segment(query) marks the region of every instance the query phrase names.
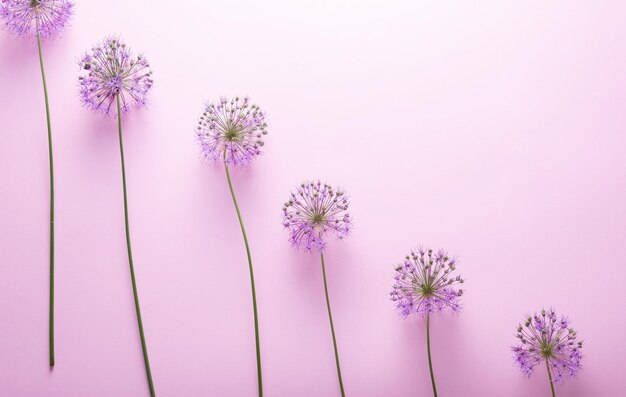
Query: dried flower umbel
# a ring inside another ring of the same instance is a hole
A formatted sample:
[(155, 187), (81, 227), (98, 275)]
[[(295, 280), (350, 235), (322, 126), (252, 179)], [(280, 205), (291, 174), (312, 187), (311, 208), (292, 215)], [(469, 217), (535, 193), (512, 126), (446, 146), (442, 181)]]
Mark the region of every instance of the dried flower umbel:
[(445, 251), (419, 248), (406, 255), (402, 263), (395, 268), (394, 283), (390, 295), (402, 316), (407, 317), (411, 312), (426, 318), (428, 362), (434, 396), (437, 397), (437, 392), (432, 363), (430, 344), (430, 314), (448, 309), (457, 314), (460, 310), (459, 298), (463, 295), (463, 290), (455, 288), (464, 282), (461, 276), (453, 274), (456, 269), (457, 262), (455, 258), (450, 258)]
[(73, 11), (73, 2), (66, 0), (0, 0), (0, 18), (5, 22), (7, 29), (16, 34), (23, 37), (35, 37), (48, 38), (56, 35), (67, 27), (71, 18)]
[(117, 110), (115, 103), (119, 98), (121, 111), (125, 113), (135, 106), (140, 107), (146, 105), (147, 95), (153, 85), (152, 74), (149, 63), (143, 55), (134, 55), (128, 46), (118, 38), (108, 37), (82, 56), (79, 62), (82, 74), (79, 78), (80, 96), (84, 106), (107, 115), (116, 114)]
[(127, 194), (122, 125), (122, 115), (130, 110), (133, 105), (144, 105), (148, 91), (152, 86), (152, 73), (146, 59), (140, 56), (134, 57), (127, 46), (120, 40), (116, 38), (108, 38), (84, 55), (79, 64), (84, 75), (79, 76), (80, 94), (82, 101), (88, 108), (108, 116), (112, 114), (117, 115), (122, 177), (125, 226), (127, 252), (137, 320), (150, 395), (154, 397), (155, 393), (149, 361), (147, 346), (145, 339), (135, 276), (131, 244)]
[(261, 149), (264, 145), (264, 138), (267, 133), (267, 125), (264, 114), (257, 105), (251, 104), (248, 97), (228, 99), (223, 97), (218, 101), (208, 103), (198, 122), (196, 130), (196, 135), (204, 157), (212, 163), (223, 160), (226, 165), (243, 166), (250, 164), (253, 159), (261, 153)]
[(25, 37), (36, 37), (40, 67), (44, 93), (47, 129), (49, 164), (49, 183), (50, 189), (49, 198), (50, 204), (49, 241), (49, 267), (50, 271), (49, 286), (49, 364), (52, 368), (55, 364), (54, 337), (54, 216), (54, 168), (51, 120), (48, 94), (42, 50), (42, 39), (52, 37), (67, 27), (73, 11), (73, 2), (66, 0), (0, 0), (0, 19), (4, 22), (7, 29), (18, 36)]
[(230, 99), (223, 97), (216, 102), (208, 102), (204, 111), (200, 117), (195, 133), (203, 155), (210, 163), (223, 162), (230, 192), (241, 229), (245, 246), (248, 262), (251, 286), (255, 333), (258, 392), (259, 397), (263, 397), (262, 368), (256, 291), (252, 259), (249, 244), (242, 217), (233, 187), (229, 167), (233, 166), (245, 166), (250, 164), (255, 157), (261, 154), (261, 148), (264, 144), (264, 137), (267, 133), (267, 125), (264, 114), (257, 105), (251, 104), (248, 97), (237, 97)]
[(349, 203), (348, 197), (343, 190), (334, 188), (330, 185), (318, 181), (303, 182), (291, 194), (289, 200), (283, 204), (283, 225), (290, 233), (289, 240), (294, 247), (310, 252), (316, 249), (320, 254), (326, 301), (334, 349), (337, 372), (341, 395), (345, 397), (345, 394), (340, 365), (339, 356), (333, 321), (326, 277), (324, 252), (326, 248), (326, 240), (329, 234), (333, 234), (339, 239), (345, 238), (350, 232), (352, 225), (352, 219), (348, 213)]
[(528, 315), (524, 323), (518, 325), (517, 334), (520, 344), (512, 347), (515, 361), (524, 374), (530, 377), (536, 366), (545, 362), (549, 377), (552, 395), (555, 396), (554, 382), (560, 382), (569, 377), (573, 377), (580, 371), (582, 358), (581, 350), (583, 343), (578, 340), (577, 333), (570, 325), (569, 320), (564, 316), (558, 316), (553, 309), (545, 310), (532, 315)]
[(452, 274), (456, 269), (456, 259), (448, 257), (446, 253), (441, 250), (435, 253), (432, 249), (426, 249), (420, 248), (407, 255), (402, 263), (396, 266), (394, 278), (395, 282), (390, 295), (401, 314), (405, 317), (412, 313), (424, 316), (447, 309), (456, 312), (460, 311), (459, 299), (463, 294), (463, 290), (455, 287), (465, 281), (460, 276)]
[(290, 231), (290, 241), (293, 246), (309, 251), (316, 249), (323, 252), (326, 246), (327, 234), (333, 234), (339, 239), (345, 238), (350, 232), (352, 225), (352, 220), (348, 212), (349, 202), (345, 193), (340, 189), (335, 189), (327, 184), (323, 184), (319, 181), (301, 183), (283, 206), (283, 226)]

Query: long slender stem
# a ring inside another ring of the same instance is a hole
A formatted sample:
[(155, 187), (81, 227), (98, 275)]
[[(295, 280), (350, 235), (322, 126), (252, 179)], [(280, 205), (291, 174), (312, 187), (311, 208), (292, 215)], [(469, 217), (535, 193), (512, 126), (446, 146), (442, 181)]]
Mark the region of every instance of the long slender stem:
[(49, 305), (49, 364), (52, 368), (55, 364), (54, 339), (54, 174), (53, 163), (52, 136), (50, 115), (48, 93), (42, 53), (41, 36), (38, 31), (37, 38), (38, 50), (42, 80), (44, 93), (47, 124), (48, 147), (49, 161), (49, 176), (50, 198), (50, 216), (49, 235), (50, 239), (49, 252)]
[(122, 135), (122, 120), (120, 98), (119, 92), (116, 97), (118, 117), (118, 125), (120, 149), (122, 173), (123, 184), (124, 204), (125, 227), (128, 256), (136, 313), (142, 346), (143, 355), (148, 383), (151, 397), (155, 397), (155, 392), (153, 384), (149, 361), (147, 347), (145, 340), (143, 327), (137, 290), (133, 263), (131, 247), (128, 212), (127, 193), (124, 155)]
[(263, 396), (262, 372), (261, 361), (258, 313), (257, 306), (256, 290), (255, 285), (254, 274), (251, 255), (248, 241), (242, 217), (234, 191), (229, 171), (228, 165), (226, 163), (225, 169), (229, 187), (232, 198), (240, 225), (245, 245), (249, 267), (254, 316), (256, 352), (257, 373), (258, 381), (258, 393), (259, 397)]
[(546, 359), (546, 366), (548, 373), (550, 384), (552, 395), (552, 397), (556, 397), (551, 370), (550, 368), (548, 359)]
[(430, 373), (431, 380), (433, 391), (434, 397), (437, 397), (437, 391), (436, 386), (433, 369), (432, 362), (431, 354), (430, 341), (430, 317), (428, 314), (426, 318), (427, 338), (427, 344), (428, 358)]
[(343, 383), (339, 361), (339, 357), (332, 315), (329, 297), (327, 285), (327, 281), (326, 277), (324, 256), (322, 252), (321, 256), (321, 260), (323, 276), (325, 294), (327, 307), (333, 343), (338, 379), (341, 393), (342, 397), (345, 397), (345, 393)]

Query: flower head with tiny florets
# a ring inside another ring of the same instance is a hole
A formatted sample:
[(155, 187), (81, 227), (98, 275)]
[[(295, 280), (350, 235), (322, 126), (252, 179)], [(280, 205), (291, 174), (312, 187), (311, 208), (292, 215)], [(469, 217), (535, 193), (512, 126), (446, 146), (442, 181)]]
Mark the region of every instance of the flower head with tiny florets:
[(349, 202), (345, 193), (339, 189), (334, 189), (329, 185), (317, 181), (301, 183), (295, 192), (291, 193), (290, 199), (284, 204), (283, 209), (284, 217), (282, 225), (290, 231), (290, 241), (293, 246), (309, 251), (316, 249), (323, 252), (326, 245), (325, 236), (330, 232), (335, 234), (337, 238), (342, 239), (349, 234), (352, 224), (352, 220), (348, 212)]
[(575, 376), (581, 368), (582, 353), (581, 355), (582, 341), (578, 341), (576, 331), (569, 326), (569, 321), (565, 316), (558, 317), (554, 309), (549, 309), (528, 316), (523, 324), (519, 324), (517, 328), (517, 337), (522, 344), (512, 347), (515, 362), (525, 375), (530, 376), (537, 365), (547, 361), (555, 381), (560, 382), (566, 378)]
[(261, 111), (257, 105), (251, 104), (248, 97), (228, 99), (223, 97), (216, 103), (209, 102), (206, 106), (204, 111), (200, 117), (196, 130), (196, 135), (204, 157), (211, 162), (222, 160), (226, 165), (241, 166), (247, 165), (257, 156), (261, 153), (261, 148), (264, 144), (264, 137), (267, 133), (267, 125), (265, 121), (265, 113)]
[(456, 268), (456, 258), (450, 258), (445, 251), (441, 250), (435, 253), (430, 249), (419, 248), (405, 257), (404, 261), (395, 268), (394, 283), (390, 296), (403, 316), (414, 313), (424, 316), (449, 308), (457, 314), (460, 310), (459, 298), (463, 295), (463, 290), (454, 288), (455, 285), (465, 283), (461, 277), (452, 274)]
[(122, 112), (126, 114), (133, 106), (145, 106), (148, 92), (153, 85), (152, 74), (148, 61), (141, 55), (135, 56), (126, 44), (115, 38), (107, 38), (102, 42), (94, 47), (82, 57), (79, 63), (83, 74), (79, 76), (80, 96), (85, 106), (93, 110), (101, 112), (107, 115), (117, 115), (116, 97), (119, 93)]
[(35, 37), (39, 34), (43, 38), (48, 38), (54, 36), (65, 28), (68, 24), (73, 12), (73, 2), (66, 0), (0, 0), (0, 17), (5, 23), (8, 30), (22, 37)]

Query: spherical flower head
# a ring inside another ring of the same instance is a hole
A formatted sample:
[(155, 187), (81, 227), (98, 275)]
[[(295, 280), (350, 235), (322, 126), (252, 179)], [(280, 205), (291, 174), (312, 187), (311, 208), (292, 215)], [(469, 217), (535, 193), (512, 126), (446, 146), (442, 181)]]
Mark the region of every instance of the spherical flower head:
[(148, 92), (153, 85), (152, 74), (148, 61), (141, 55), (134, 55), (126, 44), (116, 38), (107, 38), (102, 42), (95, 46), (82, 57), (79, 62), (81, 73), (79, 77), (80, 97), (85, 106), (106, 115), (117, 115), (116, 98), (119, 94), (123, 114), (128, 112), (131, 108), (145, 106)]
[(212, 163), (222, 160), (226, 165), (243, 166), (250, 164), (253, 159), (261, 153), (261, 149), (264, 145), (264, 137), (267, 133), (267, 125), (265, 121), (265, 113), (261, 111), (257, 105), (251, 104), (248, 97), (241, 98), (237, 97), (230, 99), (223, 97), (215, 103), (211, 102), (207, 103), (204, 111), (200, 117), (196, 130), (196, 135), (204, 157)]
[(465, 281), (458, 275), (453, 274), (456, 269), (457, 262), (455, 258), (450, 258), (445, 251), (440, 250), (435, 253), (432, 249), (419, 248), (406, 255), (403, 262), (395, 267), (394, 282), (390, 296), (400, 313), (405, 317), (412, 313), (424, 316), (449, 308), (457, 314), (460, 310), (459, 298), (463, 295), (463, 290), (454, 287), (461, 284)]
[(341, 240), (349, 234), (352, 224), (352, 220), (348, 212), (349, 202), (345, 193), (339, 189), (335, 189), (329, 185), (317, 181), (301, 183), (295, 191), (291, 193), (290, 199), (283, 206), (284, 219), (283, 226), (289, 230), (292, 245), (308, 252), (314, 249), (324, 252), (326, 245), (326, 238), (329, 233), (334, 235)]
[(8, 30), (22, 37), (35, 37), (39, 34), (43, 38), (52, 37), (64, 29), (68, 24), (73, 12), (73, 2), (66, 0), (0, 0), (0, 17), (5, 23)]
[(515, 362), (525, 375), (530, 376), (537, 365), (548, 362), (555, 382), (561, 382), (566, 378), (575, 376), (581, 368), (582, 353), (581, 355), (582, 341), (578, 341), (576, 331), (569, 326), (569, 320), (563, 316), (559, 317), (553, 309), (549, 309), (528, 316), (523, 324), (519, 324), (517, 328), (517, 334), (520, 344), (512, 347)]

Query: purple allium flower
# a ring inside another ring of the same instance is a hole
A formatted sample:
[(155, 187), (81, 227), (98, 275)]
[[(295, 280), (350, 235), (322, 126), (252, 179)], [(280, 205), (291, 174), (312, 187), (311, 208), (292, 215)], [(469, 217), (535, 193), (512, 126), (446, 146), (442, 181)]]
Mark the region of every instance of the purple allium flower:
[(547, 362), (556, 382), (560, 382), (566, 378), (575, 376), (581, 368), (582, 353), (581, 355), (582, 341), (578, 341), (576, 331), (569, 326), (569, 321), (565, 316), (558, 317), (554, 309), (549, 309), (528, 316), (523, 324), (519, 324), (517, 330), (517, 337), (522, 344), (512, 347), (515, 361), (524, 374), (530, 377), (535, 367), (539, 364)]
[(204, 157), (212, 163), (219, 161), (223, 162), (230, 192), (241, 229), (247, 255), (251, 287), (254, 318), (256, 353), (258, 388), (259, 397), (263, 395), (261, 355), (259, 332), (259, 321), (252, 258), (244, 224), (234, 190), (228, 166), (241, 166), (248, 165), (257, 155), (261, 154), (261, 148), (264, 144), (263, 136), (267, 134), (265, 119), (265, 115), (257, 106), (250, 103), (248, 97), (228, 99), (223, 96), (217, 103), (208, 102), (199, 120), (195, 133)]
[(446, 252), (440, 249), (436, 254), (430, 249), (420, 248), (416, 251), (412, 251), (405, 257), (404, 261), (396, 267), (394, 278), (395, 282), (390, 295), (400, 312), (405, 317), (412, 313), (424, 316), (449, 308), (454, 312), (460, 312), (459, 298), (463, 295), (463, 290), (453, 288), (457, 284), (461, 284), (465, 282), (459, 275), (455, 276), (451, 274), (456, 268), (456, 258), (449, 258)]
[(248, 165), (257, 155), (261, 154), (261, 148), (264, 144), (263, 137), (267, 134), (265, 118), (265, 113), (260, 110), (258, 106), (250, 103), (248, 97), (229, 99), (223, 97), (216, 103), (209, 102), (199, 120), (196, 133), (204, 157), (212, 163), (222, 159), (226, 165), (243, 166)]
[(317, 249), (322, 252), (325, 250), (327, 233), (331, 232), (335, 234), (337, 238), (342, 239), (349, 234), (352, 224), (352, 220), (348, 212), (349, 202), (345, 193), (340, 189), (334, 189), (329, 185), (317, 182), (305, 182), (300, 184), (295, 192), (291, 192), (291, 197), (283, 206), (284, 219), (282, 225), (290, 231), (290, 241), (293, 246), (309, 251), (313, 249)]
[(115, 104), (117, 95), (120, 95), (122, 112), (126, 113), (134, 106), (145, 106), (147, 94), (153, 84), (152, 73), (148, 61), (141, 55), (134, 56), (125, 43), (116, 38), (108, 38), (94, 47), (81, 58), (79, 64), (84, 75), (79, 76), (80, 96), (85, 106), (93, 110), (99, 111), (107, 115), (118, 114)]
[(8, 30), (22, 37), (36, 37), (39, 33), (42, 38), (47, 38), (55, 35), (65, 28), (68, 24), (73, 11), (73, 2), (66, 0), (0, 0), (0, 17), (5, 23)]

